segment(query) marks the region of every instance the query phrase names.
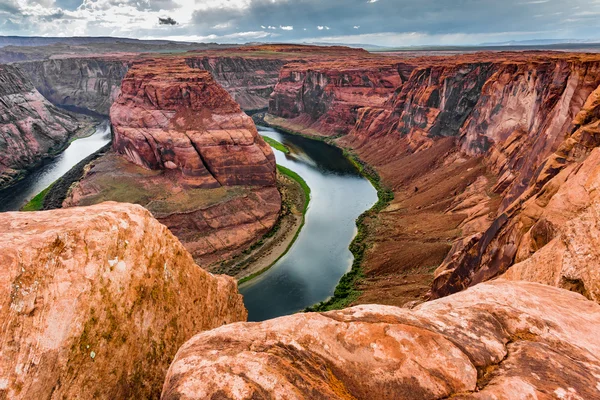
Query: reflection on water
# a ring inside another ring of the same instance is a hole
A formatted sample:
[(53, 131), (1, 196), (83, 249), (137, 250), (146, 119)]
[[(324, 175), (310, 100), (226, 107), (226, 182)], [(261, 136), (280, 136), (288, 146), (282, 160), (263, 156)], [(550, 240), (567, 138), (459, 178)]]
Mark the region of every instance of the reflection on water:
[(239, 287), (249, 312), (249, 321), (260, 321), (296, 312), (330, 297), (341, 277), (351, 269), (352, 257), (348, 247), (356, 233), (355, 221), (358, 216), (373, 206), (377, 200), (377, 193), (371, 184), (363, 178), (339, 149), (325, 143), (279, 132), (270, 128), (259, 127), (260, 133), (283, 143), (292, 151), (288, 156), (275, 150), (277, 163), (294, 171), (304, 178), (311, 189), (311, 200), (304, 227), (290, 251), (271, 269), (256, 279)]
[(94, 153), (110, 142), (111, 138), (110, 126), (109, 121), (105, 121), (96, 127), (96, 132), (92, 135), (86, 138), (76, 140), (62, 153), (31, 173), (24, 179), (13, 186), (4, 190), (0, 191), (0, 212), (11, 211), (17, 211), (36, 195), (45, 189), (62, 176), (78, 163), (90, 155)]

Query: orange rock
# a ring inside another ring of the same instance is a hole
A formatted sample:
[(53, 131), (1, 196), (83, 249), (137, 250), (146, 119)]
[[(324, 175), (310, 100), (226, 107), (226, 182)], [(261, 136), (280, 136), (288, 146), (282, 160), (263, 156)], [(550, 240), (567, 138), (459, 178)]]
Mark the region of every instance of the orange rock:
[(260, 323), (233, 324), (197, 335), (181, 347), (169, 369), (162, 393), (162, 400), (218, 398), (243, 399), (260, 398), (313, 399), (364, 399), (519, 398), (527, 394), (532, 398), (552, 396), (592, 399), (600, 397), (600, 340), (596, 332), (600, 323), (600, 306), (574, 293), (533, 283), (513, 283), (500, 280), (478, 286), (456, 295), (419, 306), (413, 310), (377, 305), (369, 305), (321, 314), (299, 314)]
[(0, 337), (0, 396), (13, 399), (114, 398), (154, 398), (158, 396), (168, 366), (180, 345), (199, 331), (246, 319), (247, 314), (233, 279), (209, 274), (198, 267), (177, 239), (142, 207), (126, 204), (104, 203), (96, 206), (31, 213), (0, 213), (0, 320), (3, 328)]

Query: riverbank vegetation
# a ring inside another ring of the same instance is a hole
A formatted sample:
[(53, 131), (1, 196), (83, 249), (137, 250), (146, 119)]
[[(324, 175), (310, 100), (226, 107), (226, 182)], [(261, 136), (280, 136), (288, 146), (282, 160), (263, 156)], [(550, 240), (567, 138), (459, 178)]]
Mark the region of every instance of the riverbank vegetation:
[(267, 136), (262, 136), (266, 143), (268, 144), (275, 149), (285, 154), (290, 154), (290, 150), (283, 144), (274, 139), (271, 138)]
[(51, 185), (38, 194), (33, 198), (24, 206), (22, 207), (21, 211), (39, 211), (43, 209), (46, 197), (54, 184)]
[[(378, 213), (389, 205), (394, 198), (394, 194), (392, 190), (384, 185), (375, 169), (363, 161), (353, 152), (343, 148), (344, 154), (364, 177), (373, 185), (377, 192), (378, 200), (372, 208), (361, 215), (356, 219), (357, 234), (351, 243), (349, 248), (354, 258), (351, 270), (342, 277), (336, 288), (332, 297), (325, 301), (305, 309), (306, 312), (321, 312), (345, 308), (358, 298), (361, 293), (357, 288), (358, 283), (363, 276), (362, 264), (369, 245), (368, 241), (370, 221), (376, 218)], [(310, 139), (324, 141), (333, 146), (339, 147), (335, 141), (336, 137), (325, 137), (309, 133), (296, 131), (287, 126), (281, 126), (277, 123), (282, 119), (266, 115), (258, 121), (264, 125), (275, 128), (290, 134), (302, 136)]]

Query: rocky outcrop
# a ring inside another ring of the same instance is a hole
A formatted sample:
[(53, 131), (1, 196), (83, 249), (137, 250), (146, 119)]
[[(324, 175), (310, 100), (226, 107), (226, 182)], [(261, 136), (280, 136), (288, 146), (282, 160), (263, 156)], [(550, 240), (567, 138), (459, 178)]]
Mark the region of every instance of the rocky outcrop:
[(281, 207), (281, 197), (276, 186), (275, 158), (271, 149), (258, 134), (253, 122), (215, 81), (208, 72), (190, 68), (181, 59), (164, 61), (150, 60), (134, 65), (123, 82), (121, 95), (110, 111), (114, 134), (113, 148), (117, 151), (103, 156), (89, 165), (83, 179), (71, 188), (63, 206), (90, 205), (109, 200), (139, 204), (150, 210), (156, 218), (170, 228), (203, 267), (212, 270), (214, 264), (242, 251), (269, 231), (277, 221)]
[(275, 158), (270, 148), (258, 134), (252, 119), (245, 114), (224, 89), (217, 84), (208, 72), (190, 68), (180, 60), (148, 61), (133, 65), (123, 82), (121, 94), (111, 109), (111, 120), (114, 130), (114, 149), (132, 162), (150, 169), (164, 169), (179, 170), (187, 184), (207, 188), (236, 185), (255, 185), (266, 186), (275, 184)]
[(175, 237), (140, 206), (112, 203), (105, 203), (98, 206), (32, 213), (0, 213), (0, 263), (3, 267), (0, 276), (0, 318), (2, 325), (0, 359), (0, 396), (11, 399), (114, 398), (157, 398), (168, 366), (180, 345), (198, 332), (245, 319), (247, 314), (234, 281), (230, 278), (213, 276), (199, 268)]
[(75, 58), (66, 58), (20, 63), (19, 67), (30, 79), (41, 94), (54, 104), (78, 111), (86, 111), (104, 115), (108, 115), (111, 106), (119, 95), (121, 82), (127, 72), (130, 62), (125, 58), (106, 56), (105, 57)]
[(600, 344), (596, 330), (600, 323), (600, 306), (574, 293), (533, 283), (497, 281), (478, 286), (460, 294), (422, 305), (413, 310), (374, 305), (357, 307), (323, 314), (298, 314), (257, 324), (235, 324), (197, 335), (181, 347), (169, 369), (162, 393), (162, 400), (217, 398), (246, 399), (256, 398), (323, 399), (435, 399), (448, 398), (467, 399), (500, 398), (596, 398), (600, 396), (600, 361), (597, 356)]
[(278, 81), (279, 71), (286, 62), (282, 59), (264, 58), (254, 58), (238, 56), (216, 56), (194, 57), (187, 58), (186, 62), (190, 67), (202, 69), (210, 72), (214, 78), (233, 98), (243, 110), (251, 111), (264, 109), (268, 107), (270, 95)]
[(0, 188), (7, 186), (26, 170), (34, 165), (44, 158), (58, 153), (68, 142), (72, 134), (79, 128), (79, 124), (75, 119), (53, 106), (39, 93), (28, 79), (16, 67), (7, 65), (0, 65)]
[[(500, 142), (491, 149), (489, 159), (490, 170), (499, 177), (492, 190), (501, 195), (502, 201), (495, 217), (488, 228), (457, 243), (437, 272), (432, 294), (438, 297), (502, 274), (515, 263), (528, 258), (555, 238), (562, 237), (565, 242), (568, 229), (566, 223), (594, 203), (593, 197), (577, 189), (578, 182), (584, 186), (582, 179), (595, 180), (594, 157), (587, 164), (588, 175), (583, 178), (574, 173), (584, 167), (582, 163), (597, 145), (598, 125), (597, 99), (600, 82), (597, 72), (600, 67), (598, 60), (568, 64), (556, 63), (551, 70), (555, 81), (541, 85), (539, 100), (534, 107), (535, 114), (524, 114), (518, 110), (530, 110), (529, 105), (507, 107), (513, 114), (504, 116), (504, 122), (498, 123), (491, 117), (487, 134), (492, 136), (499, 126), (508, 126), (506, 142)], [(569, 267), (565, 265), (565, 273), (555, 268), (556, 280), (545, 280), (556, 284), (568, 278)], [(586, 267), (579, 261), (578, 268), (595, 269), (589, 262), (596, 263), (593, 253), (585, 253), (589, 261)], [(572, 201), (561, 202), (562, 196), (554, 197), (559, 191), (570, 190)], [(595, 279), (587, 275), (581, 285), (596, 286)], [(523, 127), (527, 124), (533, 128), (535, 134), (527, 134)], [(524, 95), (515, 103), (531, 104)], [(550, 243), (547, 252), (558, 246), (559, 241)], [(587, 240), (583, 235), (575, 240)], [(514, 123), (521, 124), (513, 131)], [(522, 115), (521, 123), (515, 116)], [(553, 106), (545, 112), (547, 104)], [(547, 115), (541, 120), (538, 115)], [(536, 274), (522, 274), (531, 277)]]

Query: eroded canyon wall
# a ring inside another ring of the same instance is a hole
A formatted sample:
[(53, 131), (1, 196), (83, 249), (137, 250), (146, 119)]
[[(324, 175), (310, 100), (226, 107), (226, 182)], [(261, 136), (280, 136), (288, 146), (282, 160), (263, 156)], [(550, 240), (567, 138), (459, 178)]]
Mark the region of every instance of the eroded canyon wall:
[(481, 285), (450, 297), (424, 304), (413, 310), (374, 305), (363, 306), (321, 314), (298, 314), (256, 324), (234, 324), (197, 335), (182, 346), (169, 370), (162, 393), (162, 400), (180, 399), (229, 398), (238, 400), (258, 398), (321, 399), (423, 399), (556, 398), (567, 397), (591, 399), (600, 397), (600, 363), (596, 355), (600, 350), (600, 342), (596, 330), (600, 323), (600, 306), (575, 293), (533, 283), (498, 281)]
[(279, 71), (286, 61), (281, 59), (255, 58), (236, 56), (213, 56), (186, 58), (186, 62), (190, 67), (202, 69), (210, 72), (214, 78), (232, 97), (244, 110), (261, 110), (268, 107), (269, 99), (278, 81)]
[(111, 106), (119, 94), (121, 82), (127, 72), (133, 56), (127, 57), (106, 57), (59, 58), (47, 60), (19, 63), (18, 67), (27, 75), (41, 94), (53, 104), (79, 111), (90, 111), (107, 116)]
[(17, 67), (6, 65), (0, 65), (0, 188), (10, 185), (17, 178), (43, 158), (57, 154), (68, 142), (73, 133), (80, 127), (79, 123), (72, 117), (51, 104), (39, 93), (23, 73)]
[(166, 227), (157, 222), (146, 209), (130, 204), (104, 203), (96, 206), (31, 213), (0, 213), (0, 305), (0, 318), (3, 328), (0, 337), (0, 396), (13, 399), (55, 399), (72, 398), (93, 399), (158, 398), (166, 371), (180, 345), (198, 332), (246, 319), (247, 314), (233, 278), (210, 275), (194, 263), (190, 255)]

